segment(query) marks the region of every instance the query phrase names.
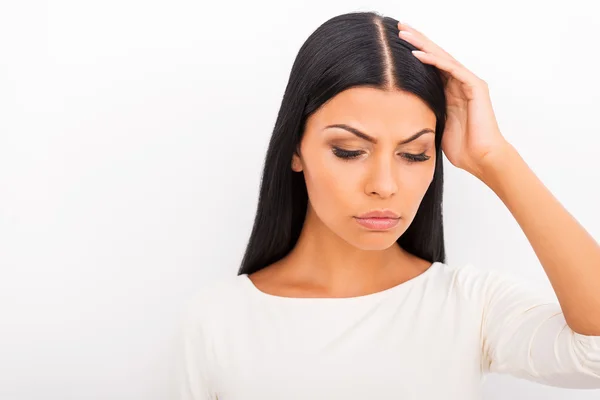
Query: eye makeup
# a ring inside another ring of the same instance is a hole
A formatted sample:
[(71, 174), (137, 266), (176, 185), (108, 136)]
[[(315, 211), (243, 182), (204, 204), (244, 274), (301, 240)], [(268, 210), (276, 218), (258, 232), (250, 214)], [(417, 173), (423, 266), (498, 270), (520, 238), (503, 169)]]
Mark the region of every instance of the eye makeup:
[[(346, 161), (350, 161), (357, 158), (364, 153), (364, 151), (358, 150), (346, 150), (336, 146), (332, 146), (332, 151), (335, 156)], [(427, 156), (425, 152), (419, 154), (405, 153), (400, 153), (401, 157), (410, 163), (423, 162), (428, 160), (432, 157)]]

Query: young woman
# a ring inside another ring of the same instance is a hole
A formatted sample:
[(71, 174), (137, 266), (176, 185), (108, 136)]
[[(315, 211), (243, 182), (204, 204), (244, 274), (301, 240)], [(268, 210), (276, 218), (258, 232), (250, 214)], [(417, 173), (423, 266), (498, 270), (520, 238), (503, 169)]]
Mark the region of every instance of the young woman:
[[(339, 15), (322, 24), (304, 43), (294, 63), (267, 152), (256, 217), (246, 252), (237, 275), (207, 285), (190, 301), (183, 327), (178, 380), (179, 400), (316, 399), (479, 399), (482, 379), (489, 372), (505, 373), (547, 385), (569, 388), (600, 388), (600, 246), (555, 199), (498, 130), (486, 83), (416, 29), (394, 19), (367, 12)], [(537, 294), (513, 276), (466, 266), (446, 265), (442, 217), (443, 170), (442, 151), (453, 166), (471, 173), (498, 195), (523, 229), (551, 282), (560, 303)]]

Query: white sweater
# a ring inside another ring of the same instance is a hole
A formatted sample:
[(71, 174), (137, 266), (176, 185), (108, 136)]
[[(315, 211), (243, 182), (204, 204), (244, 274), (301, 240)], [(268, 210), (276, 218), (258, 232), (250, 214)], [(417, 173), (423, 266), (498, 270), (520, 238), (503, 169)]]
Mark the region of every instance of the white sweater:
[(178, 400), (278, 400), (453, 399), (468, 400), (481, 398), (481, 384), (487, 372), (504, 373), (543, 384), (567, 388), (600, 388), (600, 336), (584, 336), (569, 329), (556, 299), (543, 296), (512, 275), (478, 269), (471, 265), (458, 267), (436, 262), (426, 272), (395, 287), (365, 296), (341, 298), (297, 298), (276, 296), (260, 291), (246, 275), (237, 275), (212, 282), (190, 299), (182, 325), (175, 383)]

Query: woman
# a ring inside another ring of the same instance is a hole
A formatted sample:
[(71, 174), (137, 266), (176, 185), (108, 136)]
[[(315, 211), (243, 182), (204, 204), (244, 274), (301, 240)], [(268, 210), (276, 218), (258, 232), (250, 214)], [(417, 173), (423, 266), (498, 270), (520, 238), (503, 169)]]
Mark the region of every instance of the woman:
[[(239, 274), (204, 287), (189, 304), (183, 330), (178, 386), (180, 400), (290, 399), (480, 399), (482, 377), (489, 372), (506, 373), (543, 384), (568, 388), (600, 388), (600, 247), (562, 207), (498, 130), (486, 83), (417, 30), (394, 19), (367, 12), (339, 15), (322, 24), (304, 43), (293, 66), (266, 157), (256, 218)], [(446, 264), (442, 219), (443, 168), (442, 151), (453, 165), (474, 175), (498, 195), (521, 226), (547, 273), (560, 304), (529, 290), (527, 286), (507, 274)]]

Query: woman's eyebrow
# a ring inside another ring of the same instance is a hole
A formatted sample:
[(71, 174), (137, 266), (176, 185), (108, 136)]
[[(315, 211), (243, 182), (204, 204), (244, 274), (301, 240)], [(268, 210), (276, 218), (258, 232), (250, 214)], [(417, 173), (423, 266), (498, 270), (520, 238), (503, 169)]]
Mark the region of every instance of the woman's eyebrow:
[[(375, 144), (376, 144), (378, 140), (357, 129), (346, 124), (332, 124), (325, 127), (324, 129), (331, 128), (340, 128), (346, 130), (363, 139)], [(422, 135), (427, 133), (431, 133), (435, 134), (435, 131), (429, 128), (424, 128), (414, 134), (408, 138), (401, 141), (397, 144), (402, 145), (411, 142), (415, 140)]]

